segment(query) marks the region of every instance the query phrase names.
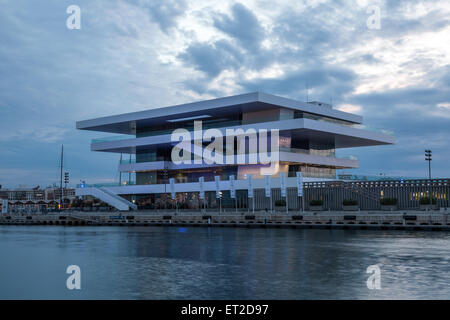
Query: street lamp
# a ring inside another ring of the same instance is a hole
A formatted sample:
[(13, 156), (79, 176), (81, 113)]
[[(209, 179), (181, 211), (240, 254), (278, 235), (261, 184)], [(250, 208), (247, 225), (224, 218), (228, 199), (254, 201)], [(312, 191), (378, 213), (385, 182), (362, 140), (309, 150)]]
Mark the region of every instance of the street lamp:
[(432, 151), (428, 149), (426, 150), (425, 151), (425, 160), (428, 161), (429, 177), (429, 197), (429, 202), (431, 208), (432, 206), (432, 199), (433, 201), (431, 186), (431, 167), (432, 155)]
[(430, 150), (425, 150), (425, 160), (428, 161), (429, 173), (429, 178), (431, 181), (431, 167), (432, 155), (432, 151)]

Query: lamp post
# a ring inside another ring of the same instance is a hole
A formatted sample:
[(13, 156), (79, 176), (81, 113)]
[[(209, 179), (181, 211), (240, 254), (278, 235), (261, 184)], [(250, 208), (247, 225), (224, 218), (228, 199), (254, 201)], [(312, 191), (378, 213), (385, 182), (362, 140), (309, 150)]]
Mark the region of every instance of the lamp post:
[(432, 207), (432, 199), (431, 182), (431, 167), (432, 155), (432, 151), (428, 149), (426, 150), (425, 151), (425, 160), (428, 161), (429, 180), (429, 195), (430, 207)]
[(428, 161), (429, 178), (431, 181), (431, 167), (432, 155), (432, 151), (430, 150), (425, 150), (425, 160)]
[[(64, 206), (64, 193), (67, 198), (67, 186), (69, 182), (69, 172), (65, 172), (64, 175), (64, 182), (63, 199), (63, 208)], [(69, 202), (70, 204), (70, 201)]]

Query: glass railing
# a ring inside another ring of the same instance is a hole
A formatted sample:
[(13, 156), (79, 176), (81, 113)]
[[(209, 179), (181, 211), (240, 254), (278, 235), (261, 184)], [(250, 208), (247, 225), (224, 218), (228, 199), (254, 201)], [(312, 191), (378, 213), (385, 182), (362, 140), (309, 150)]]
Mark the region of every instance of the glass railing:
[(294, 148), (284, 147), (279, 147), (279, 151), (282, 152), (287, 152), (298, 153), (310, 155), (311, 154), (309, 150), (305, 149)]
[(123, 160), (119, 161), (119, 164), (130, 164), (143, 163), (158, 162), (167, 161), (162, 157), (159, 157), (155, 158), (142, 159), (138, 162), (137, 163), (136, 159), (127, 160)]
[(313, 151), (305, 149), (293, 148), (283, 147), (279, 147), (280, 152), (288, 152), (304, 154), (309, 155), (317, 156), (321, 156), (333, 158), (342, 159), (357, 160), (357, 157), (353, 156), (354, 155), (340, 156), (335, 155), (337, 154), (331, 153), (322, 153), (324, 154), (317, 153)]
[(294, 114), (294, 118), (297, 119), (306, 119), (329, 123), (346, 126), (349, 127), (354, 127), (355, 124), (351, 122), (346, 121), (327, 117), (318, 115), (316, 115), (304, 112), (295, 112)]
[(381, 133), (393, 136), (395, 132), (387, 130), (361, 124), (350, 123), (342, 120), (333, 119), (325, 117), (308, 114), (304, 113), (303, 115), (297, 116), (295, 117), (298, 118), (304, 118), (306, 119), (319, 121), (331, 123), (345, 126), (353, 128), (366, 130), (374, 132)]
[[(279, 150), (281, 152), (287, 152), (303, 154), (307, 155), (320, 156), (339, 159), (358, 160), (355, 156), (351, 155), (343, 156), (339, 156), (333, 153), (326, 153), (322, 154), (314, 152), (309, 151), (311, 150), (295, 148), (280, 147)], [(158, 158), (147, 159), (143, 159), (136, 163), (136, 159), (127, 159), (119, 161), (119, 164), (128, 164), (145, 163), (165, 161), (169, 161), (171, 160), (166, 160), (162, 157), (158, 157)], [(239, 151), (235, 154), (235, 156), (241, 154)]]
[[(136, 162), (136, 160), (134, 159), (130, 159), (126, 160), (123, 160), (119, 161), (119, 164), (135, 164)], [(151, 162), (149, 161), (144, 161), (147, 162)]]
[(117, 141), (130, 139), (134, 139), (136, 137), (133, 135), (116, 135), (118, 136), (113, 136), (101, 138), (92, 139), (91, 142), (92, 143), (99, 143), (104, 142)]
[(86, 188), (93, 187), (97, 188), (106, 187), (114, 187), (132, 185), (136, 185), (136, 182), (132, 181), (131, 182), (125, 181), (120, 184), (118, 182), (106, 183), (88, 184), (84, 183), (78, 184), (75, 186), (78, 188)]
[(394, 132), (389, 130), (382, 129), (374, 127), (361, 124), (358, 124), (353, 127), (355, 128), (365, 130), (373, 132), (380, 133), (392, 136), (394, 136)]

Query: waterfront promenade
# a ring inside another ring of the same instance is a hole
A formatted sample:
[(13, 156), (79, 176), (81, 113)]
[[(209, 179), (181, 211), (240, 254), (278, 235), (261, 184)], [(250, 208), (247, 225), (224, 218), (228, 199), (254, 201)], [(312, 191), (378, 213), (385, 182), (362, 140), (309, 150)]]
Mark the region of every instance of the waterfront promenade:
[(343, 211), (299, 212), (279, 213), (242, 211), (234, 212), (177, 212), (173, 210), (125, 212), (72, 212), (68, 214), (57, 213), (38, 215), (4, 215), (0, 217), (0, 225), (53, 225), (76, 226), (187, 226), (222, 227), (269, 228), (314, 228), (325, 229), (338, 228), (342, 229), (421, 230), (450, 230), (450, 209), (439, 211), (429, 211), (407, 210), (387, 212), (379, 211), (363, 211), (351, 212)]

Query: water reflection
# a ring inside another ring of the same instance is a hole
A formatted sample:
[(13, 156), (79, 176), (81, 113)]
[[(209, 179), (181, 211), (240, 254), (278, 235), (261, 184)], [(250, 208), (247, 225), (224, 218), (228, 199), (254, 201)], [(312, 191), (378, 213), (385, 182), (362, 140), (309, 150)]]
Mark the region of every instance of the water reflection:
[[(449, 233), (440, 232), (372, 231), (214, 228), (124, 227), (0, 226), (0, 299), (18, 299), (22, 298), (41, 299), (55, 298), (72, 299), (84, 298), (117, 299), (363, 299), (412, 298), (445, 299), (450, 298), (450, 276), (448, 263), (450, 258)], [(71, 264), (80, 265), (82, 272), (82, 291), (70, 291), (65, 288), (66, 267)], [(381, 290), (368, 290), (366, 268), (374, 264), (381, 264)]]

